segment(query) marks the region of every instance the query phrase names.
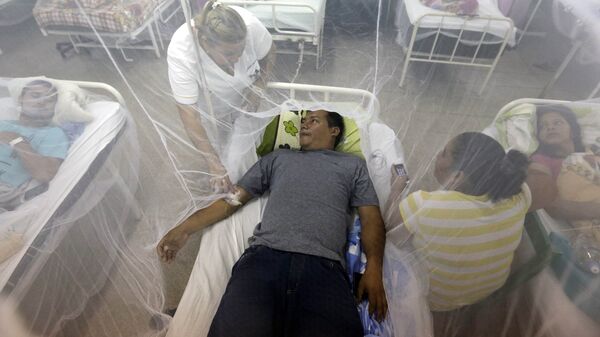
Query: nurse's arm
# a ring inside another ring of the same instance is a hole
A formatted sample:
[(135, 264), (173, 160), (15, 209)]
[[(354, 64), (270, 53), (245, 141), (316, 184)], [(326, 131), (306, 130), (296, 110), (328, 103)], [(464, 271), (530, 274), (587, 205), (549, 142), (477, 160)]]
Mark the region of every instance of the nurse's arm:
[(266, 56), (259, 60), (260, 71), (260, 75), (255, 84), (257, 86), (263, 89), (266, 88), (266, 84), (269, 78), (269, 74), (271, 74), (273, 66), (276, 60), (276, 48), (273, 42), (269, 51)]
[(205, 129), (201, 122), (199, 114), (194, 106), (177, 103), (177, 106), (179, 114), (185, 130), (187, 134), (196, 148), (201, 151), (213, 169), (219, 169), (224, 173), (225, 171), (215, 150), (209, 140)]

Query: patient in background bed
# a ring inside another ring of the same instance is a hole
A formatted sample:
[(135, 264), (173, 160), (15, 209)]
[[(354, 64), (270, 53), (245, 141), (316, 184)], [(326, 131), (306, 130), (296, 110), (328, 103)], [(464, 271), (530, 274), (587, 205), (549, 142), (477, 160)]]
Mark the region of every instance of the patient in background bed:
[(550, 190), (549, 194), (553, 196), (553, 202), (545, 208), (549, 214), (555, 218), (569, 221), (577, 230), (569, 235), (573, 237), (582, 232), (593, 236), (600, 242), (600, 183), (599, 156), (592, 152), (586, 150), (582, 140), (581, 128), (577, 121), (575, 114), (567, 107), (559, 105), (541, 106), (536, 107), (537, 119), (537, 136), (540, 146), (532, 156), (531, 170), (535, 170), (543, 177), (538, 184), (531, 186), (533, 193), (542, 188)]
[(528, 161), (525, 155), (515, 150), (506, 153), (500, 144), (490, 137), (481, 133), (467, 132), (453, 138), (436, 157), (434, 175), (443, 188), (432, 192), (415, 191), (399, 203), (395, 203), (388, 212), (396, 212), (395, 218), (400, 219), (403, 224), (388, 232), (388, 240), (398, 245), (409, 240), (415, 252), (421, 255), (426, 262), (430, 283), (428, 301), (433, 314), (435, 336), (462, 336), (461, 329), (469, 329), (465, 322), (469, 314), (460, 308), (479, 302), (504, 285), (508, 276), (515, 251), (521, 239), (525, 216), (532, 204), (532, 196), (525, 182), (527, 171)]
[(59, 127), (52, 125), (57, 99), (57, 91), (51, 82), (41, 80), (35, 80), (28, 83), (23, 89), (19, 97), (20, 113), (18, 120), (6, 120), (0, 121), (0, 213), (15, 208), (28, 198), (37, 195), (54, 177), (67, 153), (69, 146), (69, 141), (63, 130)]

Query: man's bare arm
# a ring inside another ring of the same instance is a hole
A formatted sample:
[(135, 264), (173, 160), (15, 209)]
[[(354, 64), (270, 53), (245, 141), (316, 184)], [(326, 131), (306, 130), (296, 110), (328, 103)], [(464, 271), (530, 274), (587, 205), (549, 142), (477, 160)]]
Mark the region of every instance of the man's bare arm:
[[(16, 144), (13, 149), (15, 153), (19, 158), (24, 167), (33, 178), (41, 182), (50, 182), (56, 174), (63, 160), (59, 158), (46, 156), (39, 154), (24, 138), (24, 140)], [(4, 143), (8, 143), (11, 141), (21, 136), (19, 134), (12, 132), (0, 132), (0, 142)]]
[(175, 258), (177, 253), (185, 244), (189, 236), (232, 215), (253, 197), (241, 187), (236, 186), (237, 198), (238, 204), (224, 199), (219, 199), (209, 206), (194, 213), (180, 224), (168, 232), (161, 240), (157, 246), (157, 252), (160, 258), (165, 262), (169, 263)]
[(385, 243), (385, 229), (380, 210), (378, 206), (360, 206), (358, 210), (362, 226), (361, 233), (361, 240), (364, 252), (367, 258), (367, 264), (365, 272), (359, 284), (358, 295), (360, 300), (365, 292), (369, 300), (369, 310), (370, 314), (376, 313), (377, 318), (381, 320), (385, 317), (387, 310), (387, 302), (384, 291), (382, 278), (383, 268), (383, 258)]

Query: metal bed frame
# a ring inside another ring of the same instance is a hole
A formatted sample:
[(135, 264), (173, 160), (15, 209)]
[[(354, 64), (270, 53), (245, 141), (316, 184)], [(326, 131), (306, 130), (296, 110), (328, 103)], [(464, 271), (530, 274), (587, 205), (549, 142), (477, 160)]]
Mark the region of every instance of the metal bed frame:
[[(98, 154), (90, 164), (90, 168), (86, 171), (66, 197), (58, 206), (27, 248), (25, 253), (14, 267), (7, 279), (0, 281), (0, 295), (8, 296), (15, 291), (22, 291), (17, 287), (23, 279), (32, 277), (35, 283), (44, 284), (45, 280), (37, 275), (32, 275), (30, 269), (37, 256), (45, 253), (47, 239), (55, 235), (60, 226), (56, 226), (56, 220), (61, 216), (80, 199), (94, 177), (99, 174), (100, 170), (105, 170), (111, 173), (119, 169), (107, 164), (107, 160), (114, 149), (124, 142), (121, 139), (127, 128), (132, 127), (127, 120), (114, 137)], [(129, 189), (125, 181), (115, 172), (114, 188), (109, 189), (104, 197), (111, 196), (117, 196), (127, 201), (131, 208), (124, 208), (115, 216), (127, 214), (127, 221), (137, 221), (142, 215), (134, 195), (135, 191)], [(39, 328), (47, 322), (53, 322), (52, 332), (60, 331), (62, 327), (57, 318), (76, 309), (73, 305), (79, 305), (75, 302), (66, 301), (62, 303), (48, 303), (45, 307), (52, 307), (52, 311), (40, 316), (25, 316), (34, 329)], [(104, 83), (79, 81), (59, 80), (63, 82), (77, 85), (83, 89), (102, 94), (116, 100), (122, 108), (126, 109), (125, 101), (120, 93), (113, 87)], [(112, 266), (117, 252), (102, 251), (94, 260), (94, 265), (81, 264), (75, 267), (97, 277), (94, 271), (103, 270)], [(73, 232), (81, 232), (90, 233), (94, 231), (92, 222), (78, 220), (73, 221), (72, 225), (64, 232), (64, 236), (57, 245), (57, 250), (64, 246), (70, 247), (74, 242), (71, 237)], [(93, 294), (99, 293), (106, 281), (105, 277), (93, 278), (93, 282), (85, 285)], [(46, 291), (69, 291), (71, 284), (62, 283), (50, 286)], [(27, 290), (24, 294), (24, 301), (37, 301), (35, 292)], [(53, 263), (52, 255), (47, 255), (44, 267), (40, 268), (39, 273), (43, 273), (49, 270), (46, 264)], [(93, 247), (90, 249), (100, 249), (103, 247)], [(32, 314), (25, 310), (22, 314)], [(78, 287), (84, 287), (80, 283)], [(42, 328), (47, 329), (48, 325)]]
[[(103, 48), (103, 42), (110, 48), (115, 48), (120, 51), (124, 59), (128, 62), (134, 61), (126, 55), (124, 49), (153, 50), (158, 59), (161, 57), (161, 52), (165, 47), (160, 35), (159, 21), (166, 24), (181, 8), (178, 1), (174, 0), (166, 0), (159, 4), (153, 11), (152, 15), (143, 23), (133, 31), (124, 33), (118, 33), (99, 31), (93, 28), (87, 28), (75, 29), (65, 26), (51, 26), (48, 28), (39, 28), (44, 36), (53, 35), (58, 35), (67, 36), (76, 53), (80, 53), (80, 48)], [(132, 44), (131, 41), (136, 39), (143, 32), (147, 32), (151, 40), (151, 45), (140, 45)], [(94, 41), (99, 35), (102, 39), (102, 41)], [(106, 37), (110, 41), (104, 41)]]
[[(290, 49), (277, 49), (278, 54), (299, 55), (299, 64), (303, 63), (303, 56), (308, 55), (316, 57), (316, 70), (320, 70), (323, 50), (324, 16), (324, 10), (321, 17), (318, 10), (310, 5), (297, 2), (298, 3), (272, 1), (252, 0), (222, 0), (222, 2), (231, 5), (237, 5), (252, 11), (248, 6), (270, 6), (272, 11), (271, 32), (274, 41), (298, 43), (298, 50)], [(311, 32), (281, 28), (277, 19), (277, 7), (285, 7), (304, 8), (309, 10), (314, 14), (313, 29)], [(308, 43), (315, 47), (315, 50), (305, 50), (305, 44)]]
[(303, 101), (297, 98), (297, 94), (300, 93), (310, 94), (317, 93), (322, 95), (322, 102), (332, 102), (332, 95), (335, 99), (335, 95), (344, 96), (361, 97), (362, 101), (359, 105), (366, 110), (364, 111), (373, 112), (364, 117), (367, 121), (371, 119), (373, 115), (378, 113), (380, 108), (379, 101), (373, 93), (362, 89), (339, 87), (305, 84), (282, 82), (267, 82), (267, 88), (271, 90), (285, 90), (289, 98), (289, 99)]
[[(485, 79), (478, 93), (482, 93), (490, 78), (506, 46), (510, 37), (510, 33), (514, 30), (514, 25), (511, 19), (504, 17), (483, 16), (469, 17), (462, 17), (452, 13), (432, 13), (421, 16), (412, 27), (412, 31), (410, 41), (408, 47), (402, 46), (405, 53), (405, 58), (400, 82), (398, 86), (403, 87), (410, 61), (443, 64), (450, 64), (489, 69)], [(466, 27), (468, 22), (474, 19), (486, 21), (485, 28), (481, 35), (480, 41), (472, 41), (476, 47), (471, 56), (460, 56), (456, 55), (459, 46), (465, 42), (461, 40), (464, 33), (472, 31)], [(487, 58), (481, 57), (480, 53), (482, 45), (486, 44), (485, 38), (491, 35), (489, 31), (493, 22), (506, 22), (509, 26), (504, 36), (497, 41), (500, 45), (499, 49), (493, 58)], [(438, 54), (435, 52), (439, 41), (445, 30), (443, 27), (445, 18), (456, 18), (459, 17), (463, 19), (461, 27), (451, 31), (458, 33), (450, 54)], [(417, 51), (413, 50), (419, 31), (423, 29), (432, 30), (432, 28), (428, 28), (421, 27), (422, 23), (427, 17), (441, 18), (441, 21), (436, 30), (434, 27), (434, 41), (429, 51)], [(403, 2), (398, 4), (406, 13), (406, 8)]]

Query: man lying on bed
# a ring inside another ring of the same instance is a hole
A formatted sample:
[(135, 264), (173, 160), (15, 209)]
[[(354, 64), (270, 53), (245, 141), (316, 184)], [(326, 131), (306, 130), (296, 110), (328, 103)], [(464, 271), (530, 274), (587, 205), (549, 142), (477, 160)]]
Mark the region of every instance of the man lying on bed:
[(371, 313), (375, 312), (380, 320), (386, 315), (387, 305), (382, 280), (382, 262), (385, 233), (376, 195), (364, 161), (358, 157), (332, 151), (340, 140), (344, 129), (342, 117), (337, 113), (321, 110), (308, 113), (303, 120), (300, 135), (301, 151), (277, 150), (259, 160), (236, 185), (236, 194), (229, 200), (222, 199), (195, 213), (182, 223), (167, 233), (156, 248), (163, 261), (170, 262), (188, 239), (189, 235), (228, 217), (250, 200), (265, 193), (270, 193), (262, 221), (255, 229), (248, 248), (240, 258), (232, 270), (232, 276), (210, 328), (209, 336), (255, 336), (259, 337), (284, 335), (305, 336), (363, 336), (363, 330), (342, 262), (348, 226), (352, 213), (351, 208), (357, 208), (362, 224), (362, 241), (368, 261), (366, 271), (360, 281), (358, 295), (367, 294)]
[(23, 89), (19, 98), (20, 110), (19, 120), (8, 120), (0, 121), (0, 212), (13, 209), (23, 202), (26, 195), (36, 194), (34, 189), (38, 186), (43, 186), (54, 178), (62, 161), (66, 157), (69, 146), (69, 140), (61, 128), (51, 125), (57, 99), (57, 90), (50, 82), (42, 80), (35, 80), (28, 83)]

